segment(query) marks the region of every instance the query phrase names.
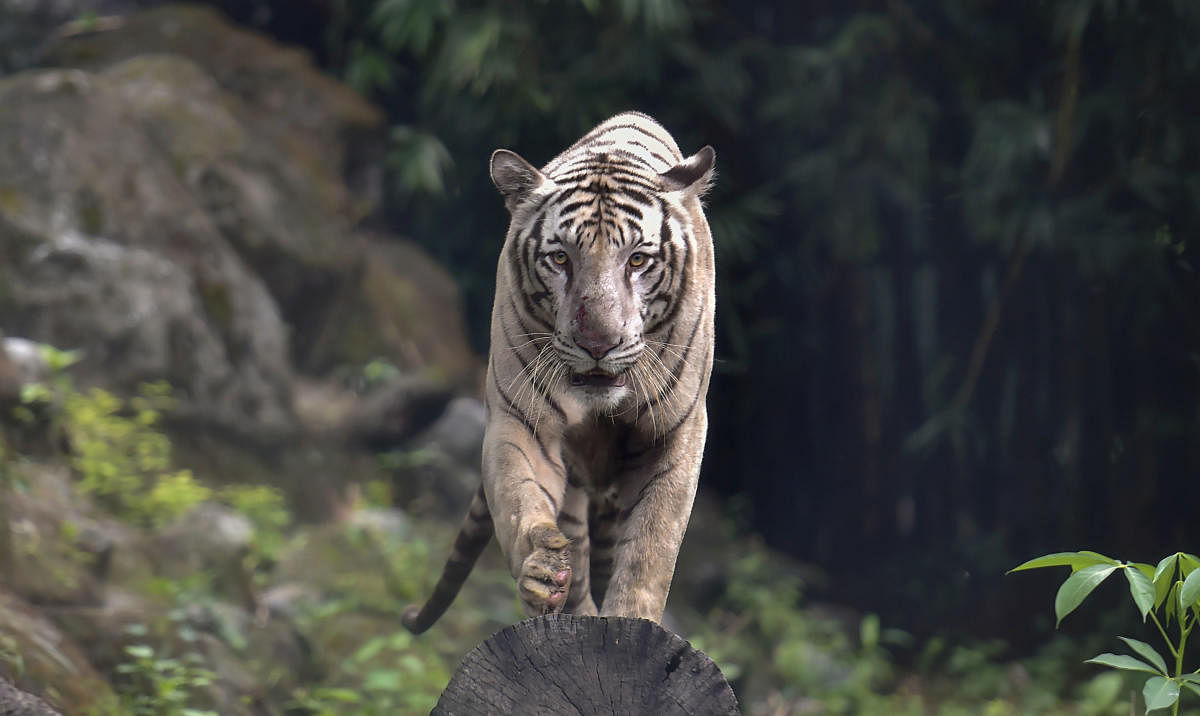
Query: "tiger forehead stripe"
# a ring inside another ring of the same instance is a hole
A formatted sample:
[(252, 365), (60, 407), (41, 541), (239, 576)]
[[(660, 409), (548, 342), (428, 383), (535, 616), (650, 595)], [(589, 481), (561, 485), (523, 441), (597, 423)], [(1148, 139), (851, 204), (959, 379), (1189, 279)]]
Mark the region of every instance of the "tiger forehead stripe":
[(558, 179), (557, 175), (568, 170), (572, 165), (592, 159), (599, 153), (621, 154), (627, 162), (638, 164), (651, 175), (668, 170), (682, 159), (682, 155), (673, 139), (660, 124), (647, 116), (634, 113), (626, 113), (598, 126), (544, 168), (545, 173)]

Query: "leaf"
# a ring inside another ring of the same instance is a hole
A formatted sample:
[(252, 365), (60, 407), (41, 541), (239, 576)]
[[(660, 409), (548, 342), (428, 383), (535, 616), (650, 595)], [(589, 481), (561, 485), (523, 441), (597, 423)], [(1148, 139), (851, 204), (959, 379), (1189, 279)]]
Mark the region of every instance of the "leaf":
[(1190, 673), (1188, 674), (1184, 674), (1178, 677), (1178, 679), (1184, 682), (1189, 682), (1193, 684), (1200, 684), (1200, 673)]
[(1078, 607), (1089, 594), (1114, 571), (1118, 569), (1118, 565), (1100, 564), (1093, 564), (1092, 566), (1084, 567), (1074, 572), (1066, 579), (1057, 592), (1055, 601), (1056, 627), (1061, 623), (1062, 619)]
[(1165, 602), (1165, 607), (1164, 611), (1168, 625), (1172, 618), (1178, 617), (1182, 618), (1183, 614), (1178, 614), (1179, 594), (1182, 583), (1177, 581), (1172, 584), (1168, 597)]
[(1150, 579), (1138, 569), (1127, 567), (1123, 570), (1130, 586), (1130, 592), (1134, 601), (1137, 606), (1144, 621), (1154, 605), (1156, 593), (1156, 588)]
[(1161, 578), (1169, 581), (1173, 575), (1174, 567), (1178, 561), (1179, 552), (1163, 558), (1157, 565), (1152, 579), (1157, 584)]
[(1188, 682), (1184, 682), (1183, 686), (1188, 689), (1194, 693), (1198, 696), (1200, 696), (1200, 688), (1193, 683)]
[(154, 657), (154, 649), (148, 645), (140, 644), (126, 646), (124, 651), (131, 656), (137, 659), (148, 659)]
[(1167, 666), (1161, 655), (1150, 645), (1146, 643), (1135, 639), (1124, 637), (1118, 637), (1136, 652), (1147, 660), (1157, 668), (1160, 674), (1167, 675)]
[(1186, 608), (1195, 605), (1200, 598), (1200, 570), (1194, 570), (1184, 579), (1180, 594), (1181, 605)]
[(1159, 676), (1149, 678), (1144, 686), (1143, 693), (1147, 712), (1170, 707), (1179, 699), (1180, 685), (1176, 681)]
[(1181, 572), (1186, 576), (1196, 569), (1200, 569), (1200, 558), (1193, 554), (1180, 552), (1178, 555)]
[(1105, 652), (1085, 661), (1084, 663), (1092, 663), (1107, 666), (1111, 668), (1132, 671), (1139, 671), (1157, 675), (1164, 673), (1157, 670), (1152, 666), (1134, 657), (1127, 655), (1109, 653)]
[(1084, 567), (1100, 564), (1119, 565), (1118, 561), (1095, 553), (1085, 552), (1062, 552), (1047, 555), (1029, 560), (1012, 569), (1007, 573), (1031, 569), (1058, 566), (1070, 566), (1074, 572)]
[(1152, 579), (1155, 587), (1155, 608), (1161, 606), (1164, 600), (1171, 590), (1178, 554), (1173, 554), (1160, 561), (1155, 569)]
[(1120, 564), (1120, 561), (1096, 552), (1088, 550), (1082, 550), (1077, 553), (1078, 555), (1088, 557), (1096, 560), (1099, 562), (1113, 564), (1115, 565)]

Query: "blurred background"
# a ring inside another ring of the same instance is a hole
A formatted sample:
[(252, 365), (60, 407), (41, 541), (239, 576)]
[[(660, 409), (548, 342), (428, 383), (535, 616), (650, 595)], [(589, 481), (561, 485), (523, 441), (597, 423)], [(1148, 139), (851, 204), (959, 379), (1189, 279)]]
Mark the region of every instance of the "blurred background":
[[(508, 577), (493, 554), (437, 630), (416, 641), (394, 633), (396, 608), (426, 593), (477, 478), (478, 386), (506, 212), (485, 171), (491, 150), (505, 146), (540, 166), (601, 119), (628, 108), (651, 113), (688, 152), (713, 144), (719, 176), (706, 204), (718, 254), (718, 340), (702, 490), (668, 609), (668, 625), (709, 653), (731, 678), (746, 713), (1129, 713), (1133, 682), (1080, 664), (1126, 633), (1151, 640), (1121, 586), (1107, 585), (1056, 633), (1051, 605), (1061, 574), (1004, 574), (1024, 559), (1083, 548), (1149, 564), (1200, 539), (1195, 487), (1200, 470), (1200, 281), (1196, 275), (1200, 164), (1200, 5), (1187, 0), (683, 2), (679, 0), (223, 0), (184, 6), (141, 0), (0, 0), (0, 332), (7, 337), (6, 449), (12, 523), (7, 588), (15, 609), (54, 606), (45, 616), (70, 638), (92, 629), (79, 650), (126, 710), (168, 678), (160, 662), (188, 652), (202, 657), (177, 692), (221, 713), (425, 713), (461, 654), (516, 616)], [(283, 684), (265, 676), (217, 695), (204, 673), (229, 686), (213, 654), (259, 649), (229, 643), (230, 622), (256, 616), (307, 645)], [(187, 571), (119, 565), (121, 552), (158, 551), (185, 524), (212, 535), (216, 519), (245, 520), (231, 578), (206, 555)], [(73, 564), (72, 589), (31, 584), (61, 523), (26, 516), (74, 508), (71, 532), (98, 535)], [(322, 548), (391, 564), (371, 601), (353, 570), (304, 584)], [(98, 619), (116, 589), (162, 606), (161, 618)], [(44, 696), (45, 685), (8, 660), (7, 677)]]

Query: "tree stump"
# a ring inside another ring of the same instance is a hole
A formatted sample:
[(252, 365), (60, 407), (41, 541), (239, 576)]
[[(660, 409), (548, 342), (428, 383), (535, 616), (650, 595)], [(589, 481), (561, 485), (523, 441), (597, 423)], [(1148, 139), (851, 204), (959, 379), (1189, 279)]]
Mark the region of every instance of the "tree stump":
[(642, 619), (555, 614), (530, 619), (501, 630), (465, 656), (430, 716), (471, 716), (487, 714), (518, 714), (553, 716), (611, 714), (615, 716), (726, 716), (739, 714), (736, 698), (725, 678), (713, 661), (682, 639), (650, 621)]

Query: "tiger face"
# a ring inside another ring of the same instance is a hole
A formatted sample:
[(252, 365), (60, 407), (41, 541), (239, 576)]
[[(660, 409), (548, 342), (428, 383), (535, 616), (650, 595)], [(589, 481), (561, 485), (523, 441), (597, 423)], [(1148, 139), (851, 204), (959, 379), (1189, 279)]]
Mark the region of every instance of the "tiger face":
[(510, 268), (523, 287), (522, 311), (536, 328), (525, 332), (533, 336), (544, 327), (550, 339), (544, 345), (553, 352), (557, 364), (541, 371), (545, 391), (572, 397), (594, 411), (614, 411), (631, 401), (660, 389), (664, 379), (654, 365), (645, 361), (647, 340), (667, 341), (658, 334), (675, 315), (689, 257), (687, 213), (682, 203), (694, 195), (686, 192), (710, 174), (713, 156), (710, 148), (664, 172), (654, 171), (636, 157), (598, 151), (555, 166), (552, 174), (539, 171), (512, 152), (501, 150), (492, 155), (492, 177), (506, 197), (521, 197), (510, 204), (515, 226), (525, 223), (530, 229), (510, 238)]

